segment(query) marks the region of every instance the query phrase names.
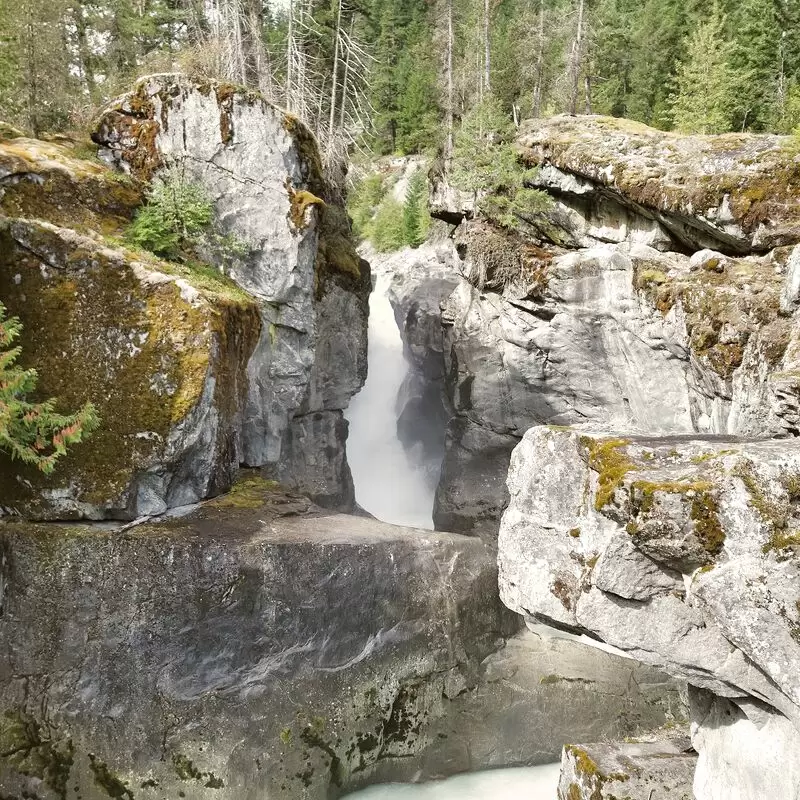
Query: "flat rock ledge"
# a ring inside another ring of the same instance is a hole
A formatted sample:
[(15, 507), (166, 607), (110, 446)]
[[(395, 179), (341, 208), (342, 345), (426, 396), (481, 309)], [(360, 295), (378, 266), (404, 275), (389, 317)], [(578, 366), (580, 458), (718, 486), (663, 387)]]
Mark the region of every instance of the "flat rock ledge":
[(247, 475), (232, 492), (183, 515), (126, 527), (0, 522), (0, 796), (5, 800), (262, 800), (328, 800), (370, 783), (432, 779), (483, 767), (553, 762), (565, 742), (637, 735), (686, 716), (676, 683), (659, 671), (582, 645), (518, 633), (519, 620), (499, 603), (495, 554), (478, 539), (397, 527), (366, 518), (330, 514), (254, 475)]

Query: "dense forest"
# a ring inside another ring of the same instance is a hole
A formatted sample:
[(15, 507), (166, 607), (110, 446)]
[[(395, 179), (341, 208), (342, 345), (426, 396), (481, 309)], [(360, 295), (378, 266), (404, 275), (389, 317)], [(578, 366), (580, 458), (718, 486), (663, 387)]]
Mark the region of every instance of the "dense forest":
[(33, 132), (81, 129), (101, 104), (127, 87), (136, 75), (176, 69), (260, 88), (266, 96), (303, 117), (318, 134), (327, 155), (360, 149), (380, 154), (429, 152), (451, 148), (460, 125), (476, 110), (490, 105), (511, 121), (563, 112), (612, 114), (631, 118), (662, 128), (705, 133), (742, 130), (790, 132), (800, 123), (800, 1), (791, 0), (545, 0), (0, 0), (0, 118)]

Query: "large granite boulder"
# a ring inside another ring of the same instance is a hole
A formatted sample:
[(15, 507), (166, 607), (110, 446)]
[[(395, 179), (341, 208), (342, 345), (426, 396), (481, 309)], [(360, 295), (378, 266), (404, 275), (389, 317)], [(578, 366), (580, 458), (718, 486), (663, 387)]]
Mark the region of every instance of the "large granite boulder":
[(222, 277), (199, 286), (157, 259), (146, 260), (88, 235), (36, 220), (0, 218), (0, 293), (11, 314), (19, 316), (24, 326), (22, 362), (39, 370), (39, 389), (44, 396), (57, 396), (67, 409), (92, 400), (101, 418), (101, 428), (83, 445), (74, 447), (52, 476), (45, 476), (33, 468), (0, 456), (0, 502), (5, 512), (43, 519), (128, 518), (164, 512), (168, 506), (186, 505), (229, 488), (238, 468), (236, 422), (246, 396), (248, 362), (258, 339), (261, 323), (256, 301)]
[[(23, 321), (22, 363), (39, 369), (41, 391), (73, 407), (91, 399), (101, 412), (101, 429), (89, 443), (75, 449), (54, 476), (44, 478), (34, 470), (2, 460), (3, 508), (40, 519), (133, 518), (193, 502), (228, 489), (239, 464), (262, 467), (327, 506), (352, 509), (355, 497), (345, 451), (347, 428), (342, 412), (365, 379), (369, 267), (355, 254), (346, 213), (332, 188), (323, 180), (316, 141), (302, 123), (264, 101), (258, 94), (220, 83), (199, 84), (174, 74), (141, 79), (132, 92), (102, 111), (93, 137), (107, 166), (88, 156), (89, 146), (79, 141), (39, 142), (19, 137), (0, 139), (0, 287), (9, 311)], [(166, 262), (123, 246), (125, 230), (146, 197), (148, 182), (168, 167), (202, 187), (213, 204), (214, 236), (231, 247), (199, 247), (203, 264)]]
[(368, 518), (324, 514), (300, 495), (289, 495), (260, 478), (248, 476), (229, 494), (208, 502), (187, 516), (120, 528), (0, 523), (0, 794), (39, 800), (133, 798), (324, 800), (371, 782), (435, 777), (485, 766), (553, 761), (564, 742), (604, 736), (624, 736), (683, 717), (676, 686), (658, 671), (577, 643), (556, 642), (528, 634), (503, 642), (517, 627), (497, 596), (497, 562), (480, 539), (398, 528)]
[[(132, 92), (111, 104), (101, 113), (93, 139), (100, 145), (100, 157), (145, 180), (164, 167), (178, 165), (189, 178), (203, 186), (214, 203), (215, 215), (222, 232), (233, 237), (247, 253), (230, 259), (224, 268), (231, 278), (260, 301), (263, 331), (248, 369), (248, 400), (242, 419), (241, 461), (249, 466), (270, 467), (286, 482), (311, 493), (318, 502), (349, 509), (355, 503), (347, 462), (327, 453), (331, 441), (338, 451), (344, 449), (346, 430), (341, 413), (366, 378), (366, 336), (369, 268), (355, 253), (348, 221), (339, 197), (323, 178), (319, 152), (313, 135), (299, 120), (265, 101), (258, 93), (220, 83), (200, 84), (175, 75), (158, 75), (140, 80)], [(324, 448), (307, 434), (312, 429), (324, 432)], [(285, 467), (287, 460), (299, 470), (290, 475)]]
[[(511, 502), (503, 517), (499, 542), (500, 585), (503, 602), (533, 622), (591, 635), (682, 678), (701, 691), (692, 704), (693, 742), (701, 755), (694, 789), (698, 800), (717, 800), (732, 796), (756, 800), (768, 786), (770, 798), (797, 798), (800, 744), (800, 594), (798, 490), (800, 478), (800, 445), (794, 440), (757, 441), (717, 437), (670, 436), (660, 438), (598, 434), (582, 430), (562, 430), (546, 427), (531, 428), (513, 453), (508, 480)], [(769, 779), (757, 777), (764, 747), (783, 764)]]
[(697, 757), (687, 739), (656, 739), (641, 741), (630, 741), (620, 744), (595, 743), (587, 745), (569, 745), (564, 748), (557, 800), (617, 800), (621, 796), (628, 800), (652, 800), (659, 797), (670, 800), (693, 800), (692, 784)]

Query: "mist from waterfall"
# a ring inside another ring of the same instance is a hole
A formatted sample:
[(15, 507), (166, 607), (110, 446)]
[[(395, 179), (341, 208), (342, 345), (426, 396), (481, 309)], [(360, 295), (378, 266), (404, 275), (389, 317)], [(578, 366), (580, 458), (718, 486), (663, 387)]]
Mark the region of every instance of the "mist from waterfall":
[(352, 401), (346, 414), (350, 427), (347, 449), (355, 486), (356, 500), (361, 507), (382, 521), (432, 530), (432, 512), (435, 491), (424, 469), (412, 463), (397, 435), (397, 404), (398, 392), (408, 371), (408, 364), (404, 356), (402, 339), (387, 295), (392, 274), (378, 271), (375, 287), (370, 297), (368, 360), (368, 377), (364, 388)]
[(535, 767), (494, 770), (458, 776), (441, 782), (422, 784), (392, 784), (372, 787), (347, 796), (344, 800), (555, 800), (559, 776), (559, 764)]

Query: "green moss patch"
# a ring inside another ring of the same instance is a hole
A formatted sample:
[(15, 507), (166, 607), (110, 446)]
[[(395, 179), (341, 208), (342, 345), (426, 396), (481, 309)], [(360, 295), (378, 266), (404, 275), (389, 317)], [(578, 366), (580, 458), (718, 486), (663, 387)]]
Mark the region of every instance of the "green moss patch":
[(174, 281), (131, 262), (124, 252), (101, 248), (93, 241), (41, 223), (13, 221), (0, 226), (0, 291), (11, 313), (20, 317), (23, 324), (23, 362), (39, 370), (39, 389), (43, 397), (57, 396), (67, 409), (91, 400), (104, 423), (87, 446), (72, 450), (56, 474), (46, 478), (30, 468), (4, 462), (0, 474), (0, 490), (8, 506), (21, 508), (33, 516), (46, 512), (42, 492), (59, 490), (64, 482), (71, 484), (82, 502), (125, 508), (130, 501), (124, 494), (134, 474), (162, 456), (169, 434), (197, 405), (205, 389), (207, 376), (213, 371), (217, 379), (215, 402), (223, 419), (234, 416), (243, 392), (246, 362), (260, 332), (260, 316), (255, 302), (218, 296), (186, 299)]
[(279, 489), (279, 484), (274, 481), (265, 479), (257, 473), (243, 472), (228, 492), (211, 501), (209, 505), (218, 508), (244, 508), (251, 509), (263, 507), (269, 496)]
[(60, 738), (54, 730), (24, 711), (6, 711), (0, 718), (0, 764), (25, 775), (40, 779), (61, 800), (66, 800), (68, 793), (70, 775), (74, 761), (75, 749), (70, 738)]
[(631, 459), (621, 450), (631, 442), (625, 439), (596, 439), (589, 437), (581, 437), (580, 442), (588, 452), (588, 461), (590, 468), (598, 474), (599, 485), (595, 497), (595, 509), (600, 511), (613, 502), (616, 491), (622, 484), (627, 474), (637, 468)]
[(18, 138), (11, 141), (0, 141), (0, 167), (5, 172), (19, 176), (16, 181), (5, 183), (0, 198), (0, 213), (10, 217), (41, 219), (84, 232), (92, 231), (103, 234), (118, 234), (129, 224), (142, 200), (142, 189), (133, 181), (86, 157), (87, 153), (76, 145), (50, 143), (26, 138)]

